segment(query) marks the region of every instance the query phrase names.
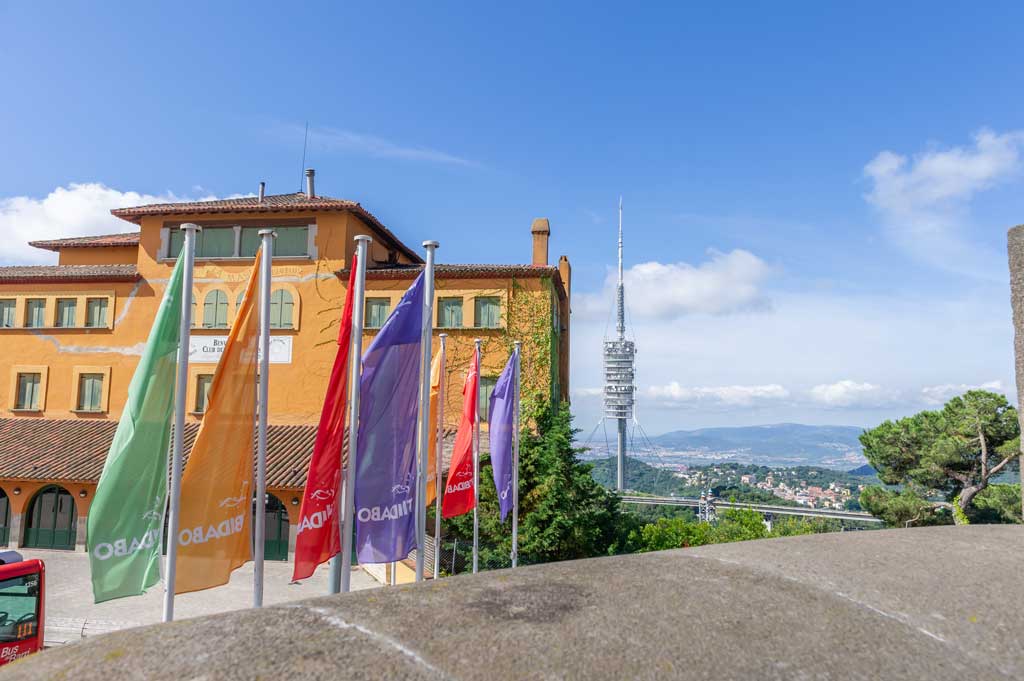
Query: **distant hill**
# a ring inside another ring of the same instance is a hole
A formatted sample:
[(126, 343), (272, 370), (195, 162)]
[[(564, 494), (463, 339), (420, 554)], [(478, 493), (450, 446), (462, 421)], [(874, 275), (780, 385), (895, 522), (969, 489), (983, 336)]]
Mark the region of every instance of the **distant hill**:
[(876, 477), (878, 472), (869, 464), (865, 464), (849, 471), (848, 472), (849, 475), (863, 477)]
[(859, 436), (863, 431), (861, 427), (841, 426), (817, 426), (788, 423), (745, 427), (725, 427), (671, 432), (651, 438), (652, 443), (661, 450), (661, 454), (697, 461), (710, 459), (773, 465), (805, 465), (822, 466), (846, 470), (864, 462)]

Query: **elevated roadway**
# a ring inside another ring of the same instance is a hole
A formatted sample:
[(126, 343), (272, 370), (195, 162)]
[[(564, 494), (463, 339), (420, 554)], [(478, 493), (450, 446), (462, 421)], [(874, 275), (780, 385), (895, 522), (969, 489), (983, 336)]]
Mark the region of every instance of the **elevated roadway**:
[[(715, 508), (748, 508), (766, 515), (783, 515), (807, 517), (827, 518), (881, 524), (882, 520), (867, 513), (832, 509), (820, 509), (802, 506), (792, 506), (723, 501), (719, 499), (711, 499), (711, 505)], [(697, 508), (701, 502), (699, 498), (628, 495), (624, 494), (620, 497), (623, 503), (644, 505), (665, 505)]]

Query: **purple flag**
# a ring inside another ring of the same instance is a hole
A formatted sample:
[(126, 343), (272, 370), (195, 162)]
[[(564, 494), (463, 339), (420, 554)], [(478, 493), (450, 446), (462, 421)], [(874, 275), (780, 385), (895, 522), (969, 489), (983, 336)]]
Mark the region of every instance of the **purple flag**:
[(381, 563), (405, 559), (416, 546), (415, 515), (416, 441), (423, 297), (423, 277), (422, 273), (404, 295), (363, 356), (363, 370), (360, 386), (358, 445), (355, 461), (356, 550), (359, 563)]
[(502, 521), (513, 508), (513, 448), (514, 414), (516, 403), (515, 369), (518, 358), (518, 350), (515, 350), (496, 383), (489, 402), (489, 437), (491, 461)]

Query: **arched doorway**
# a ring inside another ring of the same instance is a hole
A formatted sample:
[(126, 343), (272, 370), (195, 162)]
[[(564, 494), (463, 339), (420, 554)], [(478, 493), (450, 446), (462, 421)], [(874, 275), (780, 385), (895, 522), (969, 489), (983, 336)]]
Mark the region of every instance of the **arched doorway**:
[(9, 545), (10, 506), (8, 496), (4, 490), (0, 488), (0, 545), (5, 547)]
[(24, 546), (34, 548), (73, 550), (75, 546), (77, 515), (72, 495), (63, 488), (56, 486), (50, 486), (42, 489), (31, 502), (27, 516), (27, 523)]
[(266, 497), (264, 556), (265, 560), (277, 560), (284, 561), (288, 559), (289, 528), (289, 520), (287, 510), (283, 503), (274, 495), (268, 493)]

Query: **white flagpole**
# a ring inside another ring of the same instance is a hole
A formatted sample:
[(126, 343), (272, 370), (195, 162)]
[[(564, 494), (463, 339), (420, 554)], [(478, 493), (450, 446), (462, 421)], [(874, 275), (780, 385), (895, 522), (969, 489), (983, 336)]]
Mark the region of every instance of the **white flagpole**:
[(436, 431), (435, 472), (435, 522), (433, 579), (439, 579), (440, 553), (441, 547), (440, 543), (442, 504), (442, 500), (444, 488), (442, 481), (442, 459), (443, 453), (445, 389), (446, 351), (447, 334), (441, 332), (439, 336), (440, 348), (440, 365), (438, 403), (438, 419), (435, 425)]
[(472, 449), (473, 459), (473, 474), (474, 496), (473, 523), (473, 573), (478, 573), (479, 553), (479, 463), (480, 429), (479, 398), (480, 374), (480, 359), (481, 339), (477, 338), (475, 342), (475, 354), (476, 374), (475, 378), (476, 388), (474, 392), (477, 396), (477, 402), (474, 406), (474, 424)]
[(426, 260), (424, 270), (424, 286), (422, 315), (419, 411), (417, 442), (417, 453), (416, 524), (417, 546), (415, 569), (415, 582), (421, 582), (424, 578), (426, 535), (426, 486), (428, 470), (428, 460), (429, 436), (431, 425), (429, 416), (430, 398), (430, 372), (432, 344), (434, 283), (434, 267), (435, 251), (439, 244), (435, 241), (424, 241), (422, 245), (426, 250)]
[(259, 370), (256, 471), (256, 500), (253, 555), (254, 565), (253, 588), (253, 607), (262, 607), (264, 587), (266, 486), (267, 433), (269, 385), (270, 305), (274, 230), (265, 229), (258, 232), (262, 240), (261, 265), (259, 276)]
[(344, 469), (343, 504), (343, 511), (341, 519), (342, 544), (340, 588), (343, 593), (350, 591), (355, 504), (354, 500), (355, 466), (358, 437), (362, 344), (362, 338), (364, 321), (366, 264), (369, 245), (373, 240), (367, 235), (359, 235), (354, 238), (357, 250), (357, 270), (353, 289), (347, 293), (354, 297), (350, 352), (349, 357), (348, 401), (349, 423), (348, 452), (348, 466)]
[(520, 419), (520, 377), (521, 355), (521, 341), (515, 341), (516, 362), (514, 369), (514, 389), (513, 442), (513, 472), (513, 487), (514, 493), (512, 514), (512, 541), (511, 562), (514, 569), (518, 564), (518, 530), (519, 508), (519, 441)]
[(180, 499), (187, 386), (191, 321), (195, 236), (196, 232), (201, 229), (198, 225), (188, 223), (181, 226), (184, 236), (183, 250), (185, 259), (182, 283), (181, 311), (175, 394), (174, 430), (171, 457), (171, 471), (166, 564), (165, 573), (165, 590), (163, 608), (163, 622), (173, 621), (174, 608), (177, 547), (177, 540), (179, 531)]

